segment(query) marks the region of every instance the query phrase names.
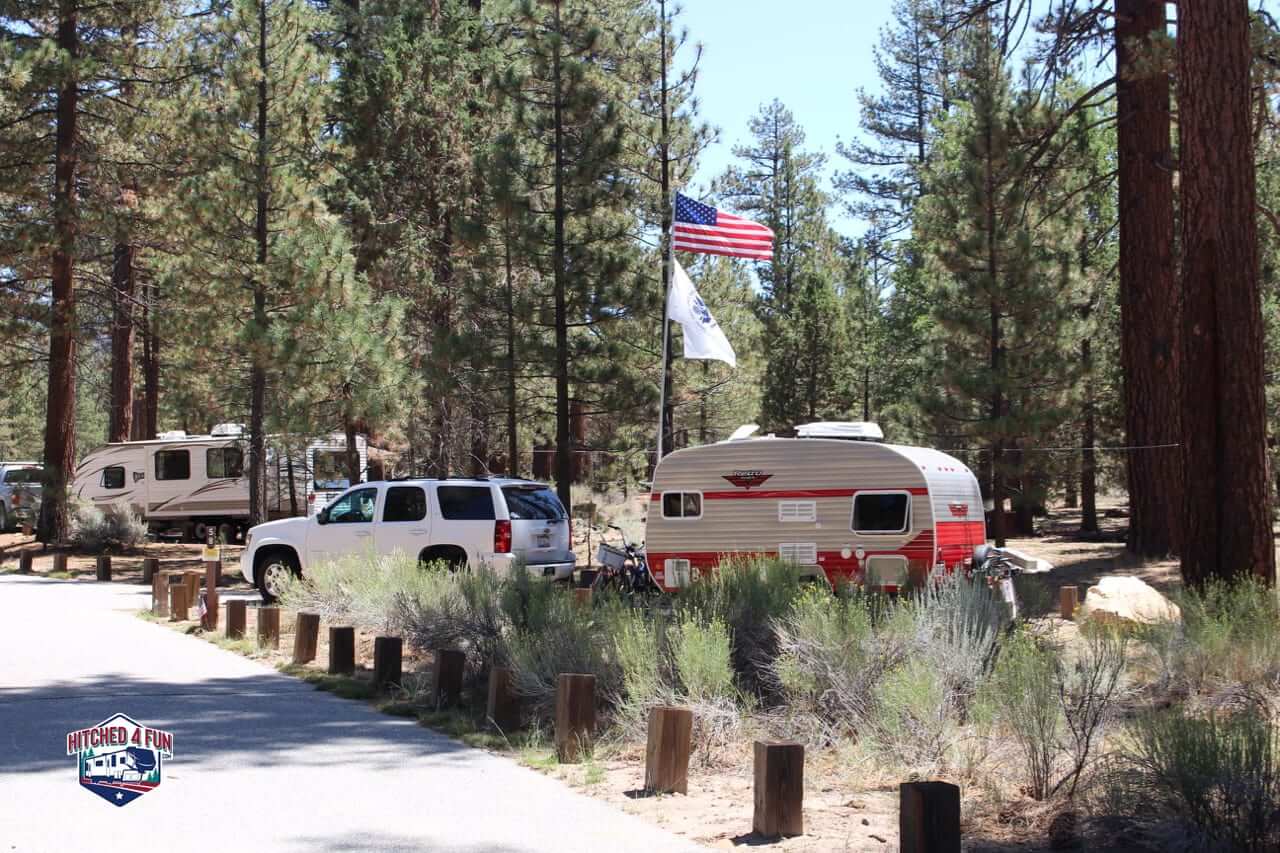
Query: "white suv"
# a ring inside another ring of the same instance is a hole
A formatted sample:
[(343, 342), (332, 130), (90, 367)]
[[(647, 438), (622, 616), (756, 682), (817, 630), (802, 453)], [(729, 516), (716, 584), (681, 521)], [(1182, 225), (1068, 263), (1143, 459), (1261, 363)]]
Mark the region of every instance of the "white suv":
[(440, 560), (458, 568), (484, 565), (505, 572), (521, 560), (531, 573), (559, 579), (570, 577), (576, 565), (570, 542), (570, 523), (564, 508), (552, 490), (544, 484), (518, 479), (480, 479), (412, 480), (362, 483), (347, 490), (322, 510), (311, 517), (283, 519), (255, 526), (249, 531), (241, 560), (241, 572), (248, 582), (257, 586), (266, 601), (273, 600), (283, 573), (305, 574), (309, 566), (347, 554), (403, 552), (425, 562)]

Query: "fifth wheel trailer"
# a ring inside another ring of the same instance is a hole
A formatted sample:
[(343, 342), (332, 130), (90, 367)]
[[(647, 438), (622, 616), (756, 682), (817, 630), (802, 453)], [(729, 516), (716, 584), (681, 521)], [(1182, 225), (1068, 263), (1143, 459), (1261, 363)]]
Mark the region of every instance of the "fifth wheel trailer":
[(802, 574), (827, 579), (833, 586), (850, 582), (891, 589), (921, 581), (933, 570), (952, 570), (966, 565), (986, 537), (983, 503), (975, 476), (962, 462), (937, 450), (880, 443), (881, 432), (874, 424), (816, 423), (797, 427), (795, 437), (735, 437), (723, 442), (675, 451), (661, 460), (655, 471), (646, 526), (648, 564), (656, 585), (669, 591), (687, 585), (692, 577), (736, 555), (776, 556), (797, 564)]
[[(239, 425), (218, 425), (205, 436), (170, 431), (153, 440), (110, 443), (91, 452), (77, 467), (71, 490), (72, 497), (98, 507), (129, 506), (145, 520), (153, 534), (201, 540), (212, 526), (226, 542), (241, 539), (249, 518), (249, 494), (247, 470), (247, 437)], [(345, 436), (339, 433), (306, 442), (290, 452), (283, 437), (269, 436), (267, 458), (267, 514), (270, 519), (312, 513), (347, 488)], [(367, 473), (367, 445), (363, 436), (356, 436), (362, 480)]]

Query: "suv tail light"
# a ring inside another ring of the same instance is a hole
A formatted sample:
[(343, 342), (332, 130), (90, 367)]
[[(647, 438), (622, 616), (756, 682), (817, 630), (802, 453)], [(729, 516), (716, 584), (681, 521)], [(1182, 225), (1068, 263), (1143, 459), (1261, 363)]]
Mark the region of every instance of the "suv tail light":
[(512, 535), (512, 529), (510, 520), (495, 520), (494, 541), (494, 553), (507, 553), (511, 551)]

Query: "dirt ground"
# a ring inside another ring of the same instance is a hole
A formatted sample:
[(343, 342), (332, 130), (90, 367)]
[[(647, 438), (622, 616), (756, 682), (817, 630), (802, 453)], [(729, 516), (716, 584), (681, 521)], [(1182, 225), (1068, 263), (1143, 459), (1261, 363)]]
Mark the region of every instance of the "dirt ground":
[[(806, 757), (805, 836), (773, 842), (751, 835), (752, 809), (751, 743), (744, 742), (739, 760), (720, 770), (691, 769), (688, 795), (643, 796), (644, 754), (639, 745), (586, 764), (561, 766), (530, 762), (581, 791), (715, 849), (762, 846), (787, 851), (880, 851), (898, 848), (897, 782), (834, 751), (808, 751)], [(1106, 574), (1135, 574), (1166, 593), (1179, 586), (1177, 560), (1137, 561), (1127, 556), (1122, 543), (1127, 520), (1119, 514), (1121, 503), (1113, 499), (1101, 501), (1102, 532), (1089, 536), (1078, 534), (1080, 511), (1054, 507), (1049, 517), (1038, 520), (1037, 537), (1011, 540), (1009, 545), (1053, 563), (1053, 571), (1038, 577), (1055, 603), (1058, 587), (1069, 583), (1087, 587)], [(238, 651), (281, 666), (291, 663), (295, 615), (282, 612), (279, 649), (256, 649), (257, 595), (238, 575), (239, 548), (224, 548), (225, 586), (217, 636), (225, 634), (225, 600), (239, 596), (249, 600), (246, 640), (231, 645)], [(160, 557), (163, 568), (200, 568), (199, 545), (150, 544), (133, 554), (113, 557), (113, 581), (140, 584), (143, 557)], [(604, 526), (614, 520), (633, 530), (642, 523), (643, 503), (633, 496), (602, 508), (590, 532), (592, 551), (602, 536), (613, 541), (618, 535)], [(1009, 830), (1002, 839), (980, 838), (966, 826), (965, 850), (1048, 850), (1049, 842), (1043, 833)], [(52, 569), (52, 552), (19, 535), (0, 535), (0, 571), (15, 571), (20, 551), (35, 552), (34, 573), (47, 575)], [(428, 679), (433, 659), (405, 648), (404, 673), (420, 684)], [(94, 557), (68, 554), (68, 574), (79, 581), (94, 582)], [(357, 659), (362, 671), (372, 670), (373, 634), (357, 632)], [(328, 657), (327, 624), (322, 623), (316, 660), (302, 669), (315, 675), (323, 674)], [(581, 562), (586, 562), (588, 524), (575, 522), (575, 541)], [(966, 811), (983, 796), (979, 791), (964, 791)], [(192, 621), (168, 624), (175, 629), (193, 632), (199, 627)], [(1050, 614), (1062, 629), (1072, 629)]]

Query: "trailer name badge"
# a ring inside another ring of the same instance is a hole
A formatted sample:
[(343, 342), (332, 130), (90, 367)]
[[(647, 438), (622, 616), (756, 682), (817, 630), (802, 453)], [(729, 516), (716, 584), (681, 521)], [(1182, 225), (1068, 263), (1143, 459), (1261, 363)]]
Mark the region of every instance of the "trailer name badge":
[(723, 478), (734, 485), (748, 490), (761, 485), (772, 477), (772, 474), (766, 473), (756, 470), (749, 470), (745, 471), (735, 471), (728, 475), (723, 475)]
[(965, 518), (968, 513), (968, 504), (956, 502), (948, 505), (949, 510), (952, 516), (959, 518)]
[(115, 805), (123, 806), (160, 785), (163, 759), (172, 757), (173, 734), (145, 726), (125, 715), (118, 713), (96, 725), (67, 733), (67, 755), (77, 755), (80, 785)]

